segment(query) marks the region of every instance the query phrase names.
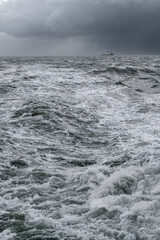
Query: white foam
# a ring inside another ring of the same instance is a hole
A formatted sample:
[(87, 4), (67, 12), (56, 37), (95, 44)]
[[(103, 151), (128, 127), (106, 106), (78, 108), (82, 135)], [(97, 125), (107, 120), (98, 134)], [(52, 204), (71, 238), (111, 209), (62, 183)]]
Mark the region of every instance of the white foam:
[(13, 238), (17, 235), (14, 233), (12, 233), (10, 229), (7, 229), (3, 231), (0, 233), (0, 239), (6, 240), (10, 240), (15, 239)]

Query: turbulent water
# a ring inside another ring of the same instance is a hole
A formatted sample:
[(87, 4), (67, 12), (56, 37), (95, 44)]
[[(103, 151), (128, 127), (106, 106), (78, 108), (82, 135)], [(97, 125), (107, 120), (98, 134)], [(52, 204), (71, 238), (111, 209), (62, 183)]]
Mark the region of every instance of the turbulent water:
[(109, 57), (27, 58), (0, 58), (0, 239), (5, 240), (141, 240), (160, 240), (160, 234), (160, 82), (160, 57), (156, 56), (107, 56)]

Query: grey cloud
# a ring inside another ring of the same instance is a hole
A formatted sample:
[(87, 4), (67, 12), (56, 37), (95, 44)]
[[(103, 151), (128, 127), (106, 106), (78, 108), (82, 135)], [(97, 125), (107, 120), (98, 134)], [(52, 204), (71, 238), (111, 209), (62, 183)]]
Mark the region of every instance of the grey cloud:
[(110, 48), (117, 51), (123, 52), (160, 53), (160, 33), (159, 29), (160, 19), (160, 0), (124, 0), (120, 1), (116, 0), (39, 0), (10, 0), (6, 3), (0, 5), (0, 32), (4, 32), (9, 35), (19, 38), (36, 39), (39, 41), (46, 39), (54, 44), (58, 40), (69, 41), (66, 39), (72, 39), (72, 44), (76, 45), (77, 39), (87, 46), (91, 45), (98, 49)]

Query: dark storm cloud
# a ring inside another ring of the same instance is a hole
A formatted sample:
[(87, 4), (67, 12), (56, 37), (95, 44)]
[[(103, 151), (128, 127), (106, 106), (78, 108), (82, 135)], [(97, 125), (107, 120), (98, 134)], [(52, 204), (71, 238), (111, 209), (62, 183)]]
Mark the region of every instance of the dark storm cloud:
[(66, 42), (68, 39), (72, 39), (72, 44), (82, 41), (83, 45), (87, 47), (87, 46), (91, 45), (98, 49), (110, 48), (119, 52), (160, 53), (160, 33), (159, 29), (160, 21), (160, 0), (120, 0), (122, 1), (114, 0), (11, 0), (0, 5), (0, 32), (7, 33), (5, 34), (21, 39), (33, 39), (39, 41), (46, 39), (56, 45), (58, 40)]

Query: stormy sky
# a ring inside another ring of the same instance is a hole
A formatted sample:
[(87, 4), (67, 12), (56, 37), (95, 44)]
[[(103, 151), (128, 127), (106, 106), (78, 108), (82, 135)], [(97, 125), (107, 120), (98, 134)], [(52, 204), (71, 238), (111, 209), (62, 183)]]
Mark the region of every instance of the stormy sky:
[(118, 54), (160, 54), (160, 0), (0, 0), (0, 56), (11, 55), (79, 55), (92, 55), (101, 53), (107, 50), (111, 50)]

